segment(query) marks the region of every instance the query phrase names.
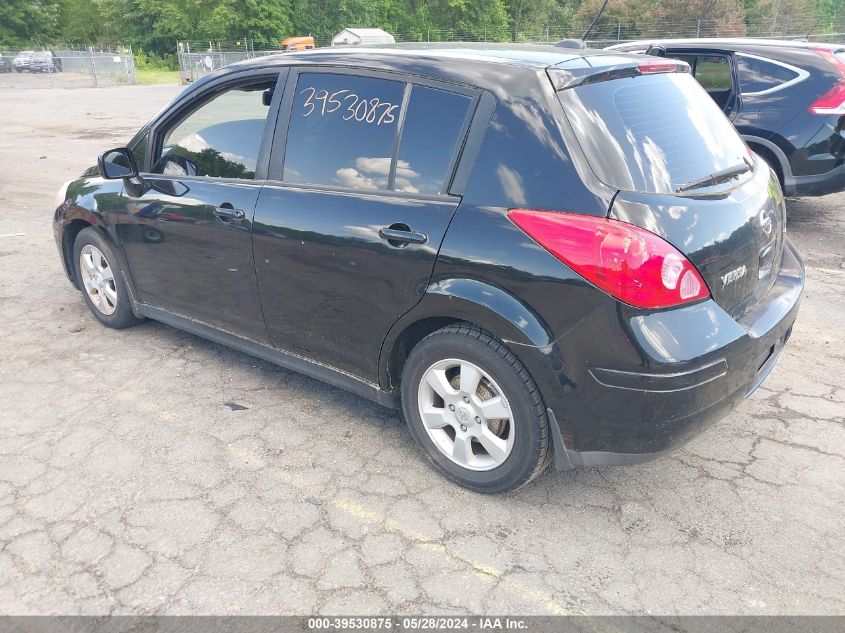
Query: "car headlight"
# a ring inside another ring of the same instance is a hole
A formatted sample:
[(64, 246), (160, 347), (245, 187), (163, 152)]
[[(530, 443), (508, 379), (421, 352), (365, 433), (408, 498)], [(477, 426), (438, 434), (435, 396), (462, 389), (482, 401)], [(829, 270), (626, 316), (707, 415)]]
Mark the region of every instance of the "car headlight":
[(56, 197), (55, 206), (58, 207), (62, 205), (66, 200), (67, 191), (69, 186), (74, 180), (67, 180), (61, 187), (58, 192)]

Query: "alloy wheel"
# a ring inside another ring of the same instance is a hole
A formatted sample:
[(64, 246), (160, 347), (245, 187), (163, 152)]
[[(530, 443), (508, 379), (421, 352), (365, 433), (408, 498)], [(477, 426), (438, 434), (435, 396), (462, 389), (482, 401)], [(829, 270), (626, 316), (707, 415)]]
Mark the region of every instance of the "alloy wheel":
[(105, 315), (111, 315), (115, 312), (117, 305), (117, 294), (113, 270), (101, 251), (91, 244), (87, 244), (80, 250), (80, 270), (84, 287), (91, 301), (98, 311)]
[(475, 364), (466, 360), (445, 359), (430, 366), (424, 373), (418, 389), (418, 404), (420, 416), (428, 436), (441, 452), (453, 462), (465, 468), (476, 471), (489, 471), (503, 464), (512, 451), (515, 434), (511, 409), (505, 394), (492, 377)]

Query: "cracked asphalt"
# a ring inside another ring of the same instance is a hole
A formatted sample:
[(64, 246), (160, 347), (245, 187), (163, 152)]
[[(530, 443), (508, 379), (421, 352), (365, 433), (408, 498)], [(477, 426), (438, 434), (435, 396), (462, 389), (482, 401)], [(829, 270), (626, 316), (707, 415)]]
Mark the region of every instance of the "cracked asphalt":
[(64, 180), (77, 176), (102, 150), (122, 144), (178, 90), (177, 86), (107, 88), (103, 89), (0, 89), (0, 554), (0, 614), (261, 614), (362, 613), (631, 614), (845, 614), (845, 344), (845, 194), (789, 201), (789, 231), (809, 266), (806, 295), (791, 340), (769, 380), (741, 408), (670, 457), (639, 466), (548, 473), (510, 496), (480, 496), (450, 484), (426, 465), (398, 414), (336, 389), (154, 322), (120, 332), (100, 327), (63, 275), (50, 228), (55, 193)]

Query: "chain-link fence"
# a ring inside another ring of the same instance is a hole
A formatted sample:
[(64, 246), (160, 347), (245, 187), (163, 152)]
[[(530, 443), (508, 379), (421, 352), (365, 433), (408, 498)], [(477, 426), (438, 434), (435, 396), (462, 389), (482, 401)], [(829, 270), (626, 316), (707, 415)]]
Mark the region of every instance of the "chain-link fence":
[(0, 87), (58, 88), (95, 87), (136, 83), (134, 56), (127, 50), (119, 50), (109, 51), (61, 49), (32, 50), (0, 50)]
[[(795, 39), (808, 39), (819, 42), (845, 43), (845, 15), (823, 25), (813, 18), (785, 15), (781, 15), (748, 24), (742, 20), (714, 19), (667, 20), (659, 19), (624, 22), (602, 19), (592, 29), (586, 41), (590, 48), (601, 48), (614, 44), (638, 39), (710, 37), (741, 37)], [(474, 31), (430, 29), (416, 32), (393, 33), (396, 42), (503, 42), (550, 43), (569, 38), (580, 38), (588, 26), (586, 22), (577, 21), (569, 25), (519, 26), (513, 29), (479, 29)], [(227, 41), (179, 41), (177, 47), (181, 83), (191, 82), (212, 71), (229, 64), (258, 56), (282, 53), (279, 48), (262, 47), (256, 51), (254, 40), (246, 37)], [(331, 45), (331, 36), (314, 36), (318, 47)]]

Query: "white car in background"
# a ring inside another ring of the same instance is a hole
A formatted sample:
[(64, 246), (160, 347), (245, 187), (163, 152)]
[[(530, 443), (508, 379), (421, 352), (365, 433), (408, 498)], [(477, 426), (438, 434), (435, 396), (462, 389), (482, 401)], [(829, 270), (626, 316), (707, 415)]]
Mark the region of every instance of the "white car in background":
[(30, 69), (32, 58), (35, 53), (34, 51), (20, 51), (13, 61), (13, 65), (15, 72), (24, 72)]

